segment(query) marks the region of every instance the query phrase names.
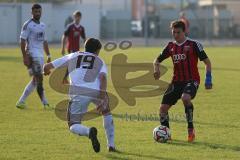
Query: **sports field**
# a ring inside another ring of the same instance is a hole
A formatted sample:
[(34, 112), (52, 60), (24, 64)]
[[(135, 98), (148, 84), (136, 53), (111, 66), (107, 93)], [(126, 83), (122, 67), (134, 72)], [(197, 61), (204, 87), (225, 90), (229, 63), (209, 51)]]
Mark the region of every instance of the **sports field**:
[[(36, 93), (32, 94), (27, 101), (27, 108), (22, 110), (17, 109), (15, 105), (25, 86), (30, 80), (26, 69), (23, 65), (20, 50), (17, 48), (0, 48), (0, 71), (1, 75), (0, 82), (1, 95), (0, 102), (0, 160), (13, 160), (17, 159), (26, 160), (63, 160), (108, 159), (120, 160), (129, 159), (145, 159), (180, 160), (240, 160), (240, 95), (240, 47), (226, 47), (210, 48), (205, 49), (212, 62), (213, 69), (212, 73), (213, 77), (213, 89), (208, 91), (204, 89), (204, 65), (199, 63), (202, 82), (198, 91), (197, 97), (194, 101), (195, 108), (194, 117), (196, 132), (196, 142), (191, 144), (187, 142), (187, 136), (186, 123), (184, 117), (184, 109), (180, 100), (170, 111), (170, 122), (173, 141), (165, 144), (155, 143), (152, 137), (152, 130), (160, 123), (152, 119), (146, 120), (146, 117), (157, 116), (159, 106), (162, 97), (161, 95), (147, 98), (137, 98), (136, 106), (129, 106), (120, 98), (112, 84), (111, 74), (109, 74), (108, 82), (108, 91), (117, 96), (119, 100), (119, 104), (113, 111), (114, 115), (116, 147), (120, 151), (117, 153), (108, 153), (106, 146), (106, 140), (101, 117), (88, 121), (84, 122), (85, 125), (98, 127), (101, 146), (101, 152), (97, 154), (93, 151), (90, 142), (87, 138), (75, 136), (68, 131), (67, 124), (55, 116), (54, 110), (44, 110)], [(111, 69), (112, 56), (122, 53), (126, 54), (129, 63), (151, 63), (161, 50), (158, 48), (133, 48), (126, 50), (115, 50), (111, 52), (102, 51), (101, 56), (108, 65), (109, 73)], [(50, 88), (47, 77), (44, 84), (46, 89), (46, 94), (50, 103), (53, 106), (67, 96), (56, 92)], [(168, 82), (171, 80), (172, 66), (170, 59), (163, 63), (168, 69), (167, 73), (161, 78)], [(50, 47), (51, 53), (54, 59), (60, 56), (60, 49)], [(141, 73), (131, 73), (130, 78), (137, 77)], [(146, 90), (152, 86), (145, 86)]]

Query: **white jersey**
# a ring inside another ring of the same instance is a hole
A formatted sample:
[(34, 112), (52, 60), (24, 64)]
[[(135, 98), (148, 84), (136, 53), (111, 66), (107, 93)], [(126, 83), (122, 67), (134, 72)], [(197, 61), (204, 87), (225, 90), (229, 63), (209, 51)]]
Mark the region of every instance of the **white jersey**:
[(27, 21), (26, 21), (23, 26), (22, 29), (20, 36), (20, 38), (26, 40), (27, 44), (27, 49), (29, 53), (32, 57), (44, 57), (43, 42), (46, 41), (46, 34), (45, 29), (46, 27), (44, 23), (42, 22), (39, 23), (39, 24), (33, 21), (35, 20), (31, 19)]
[[(92, 53), (86, 52), (75, 52), (58, 59), (57, 59), (50, 63), (52, 63), (54, 67), (54, 68), (58, 68), (62, 66), (62, 67), (67, 65), (70, 79), (70, 86), (75, 86), (93, 89), (99, 91), (100, 89), (100, 81), (99, 77), (100, 73), (104, 73), (107, 77), (107, 69), (106, 65), (103, 60), (102, 60), (96, 55)], [(75, 97), (73, 96), (75, 95), (71, 95), (71, 89), (70, 87), (69, 93), (71, 98)]]

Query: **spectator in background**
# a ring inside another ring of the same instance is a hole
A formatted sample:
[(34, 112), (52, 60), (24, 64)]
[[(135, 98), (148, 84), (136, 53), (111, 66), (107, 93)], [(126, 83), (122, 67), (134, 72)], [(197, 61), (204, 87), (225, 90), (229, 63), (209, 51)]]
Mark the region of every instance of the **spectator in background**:
[[(62, 55), (65, 55), (65, 44), (67, 44), (67, 52), (70, 53), (76, 52), (80, 50), (80, 38), (82, 38), (85, 43), (86, 37), (85, 30), (83, 26), (80, 23), (82, 16), (81, 12), (79, 11), (75, 11), (73, 14), (74, 21), (72, 23), (68, 24), (66, 28), (62, 37)], [(67, 70), (63, 80), (63, 84), (68, 84), (68, 79), (67, 81), (68, 75), (68, 73)]]

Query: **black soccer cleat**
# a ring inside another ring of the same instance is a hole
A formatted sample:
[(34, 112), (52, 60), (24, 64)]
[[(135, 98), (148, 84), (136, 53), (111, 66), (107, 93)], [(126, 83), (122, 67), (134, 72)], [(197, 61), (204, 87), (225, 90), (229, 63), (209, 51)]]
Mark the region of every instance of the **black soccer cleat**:
[(92, 146), (95, 152), (98, 153), (100, 150), (100, 144), (97, 138), (97, 129), (95, 127), (91, 127), (89, 133), (89, 138), (91, 141), (92, 142)]
[(114, 148), (116, 147), (110, 147), (112, 146), (108, 147), (108, 151), (111, 152), (116, 152), (118, 151)]

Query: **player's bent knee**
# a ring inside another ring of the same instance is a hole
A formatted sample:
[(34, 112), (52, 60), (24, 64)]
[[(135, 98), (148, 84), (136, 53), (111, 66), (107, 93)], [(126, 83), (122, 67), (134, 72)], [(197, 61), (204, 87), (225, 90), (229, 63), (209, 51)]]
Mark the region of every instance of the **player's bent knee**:
[(42, 74), (38, 74), (34, 76), (35, 81), (38, 83), (40, 82), (41, 84), (43, 80), (43, 75)]
[(167, 113), (170, 107), (170, 105), (165, 104), (161, 104), (160, 109), (160, 113)]
[(109, 107), (106, 108), (106, 109), (102, 111), (102, 115), (104, 116), (111, 115), (111, 111)]
[(69, 128), (70, 132), (75, 133), (73, 134), (77, 134), (77, 131), (76, 126), (77, 128), (76, 124), (72, 124)]
[(187, 94), (183, 94), (181, 98), (184, 104), (186, 105), (190, 103), (191, 103), (191, 96)]
[(113, 114), (109, 111), (105, 112), (102, 113), (103, 116), (107, 116)]

